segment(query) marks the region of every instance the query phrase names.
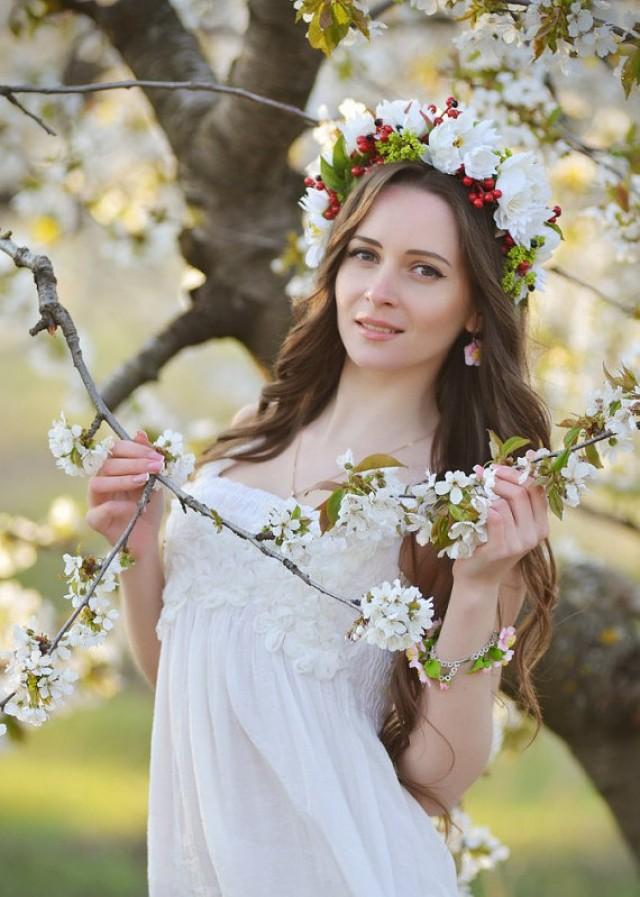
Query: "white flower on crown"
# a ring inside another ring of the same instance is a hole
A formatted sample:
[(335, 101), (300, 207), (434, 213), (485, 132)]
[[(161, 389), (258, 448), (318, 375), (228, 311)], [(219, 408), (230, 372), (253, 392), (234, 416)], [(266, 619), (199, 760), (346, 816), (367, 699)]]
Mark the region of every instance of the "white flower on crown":
[(491, 177), (495, 174), (500, 159), (494, 150), (499, 149), (500, 136), (493, 126), (494, 122), (490, 120), (476, 122), (472, 111), (465, 110), (456, 118), (446, 118), (441, 124), (434, 127), (430, 133), (429, 140), (422, 157), (424, 161), (444, 173), (453, 174), (464, 164), (466, 174), (475, 178)]
[(547, 206), (551, 198), (551, 191), (539, 158), (533, 152), (527, 151), (509, 157), (501, 163), (495, 187), (502, 192), (493, 218), (499, 227), (508, 231), (516, 242), (528, 247), (532, 238), (541, 234), (546, 235), (548, 229), (544, 224), (551, 214)]
[[(544, 244), (538, 248), (535, 254), (535, 259), (531, 269), (534, 273), (536, 278), (536, 289), (541, 289), (546, 282), (547, 273), (543, 267), (543, 264), (550, 259), (555, 252), (561, 241), (559, 233), (552, 227), (545, 225), (537, 236), (544, 236)], [(523, 288), (523, 292), (529, 294), (525, 284)]]
[(374, 116), (367, 110), (365, 105), (350, 98), (346, 98), (338, 108), (345, 121), (338, 123), (338, 129), (344, 134), (346, 151), (348, 155), (357, 150), (356, 138), (375, 132)]
[(381, 118), (385, 123), (391, 125), (396, 131), (399, 125), (405, 131), (410, 131), (420, 138), (429, 129), (422, 112), (427, 115), (427, 106), (421, 107), (416, 99), (404, 100), (400, 99), (391, 101), (383, 100), (376, 107), (376, 118)]
[(330, 200), (326, 190), (308, 189), (298, 203), (305, 213), (304, 232), (308, 247), (305, 257), (306, 264), (311, 267), (316, 267), (324, 254), (332, 223), (331, 221), (323, 217), (323, 213), (328, 209)]

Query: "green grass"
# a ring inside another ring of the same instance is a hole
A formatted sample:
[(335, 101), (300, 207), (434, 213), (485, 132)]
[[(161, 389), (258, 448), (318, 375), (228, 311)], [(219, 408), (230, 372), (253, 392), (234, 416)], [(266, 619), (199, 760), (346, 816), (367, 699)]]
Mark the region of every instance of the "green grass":
[[(30, 730), (26, 744), (0, 755), (1, 806), (0, 819), (0, 897), (142, 897), (146, 892), (146, 823), (149, 743), (152, 712), (152, 694), (142, 683), (97, 706), (54, 719), (41, 728)], [(465, 798), (465, 809), (477, 825), (485, 825), (511, 849), (512, 856), (493, 871), (481, 873), (473, 886), (476, 897), (588, 897), (638, 897), (638, 883), (632, 863), (606, 807), (560, 741), (544, 731), (522, 755), (502, 753), (488, 773), (476, 783)]]

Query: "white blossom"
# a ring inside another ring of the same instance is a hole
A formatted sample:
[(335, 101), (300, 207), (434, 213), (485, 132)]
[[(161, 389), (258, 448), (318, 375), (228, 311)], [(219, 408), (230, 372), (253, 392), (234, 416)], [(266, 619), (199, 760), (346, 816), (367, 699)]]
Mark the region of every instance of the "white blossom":
[(471, 500), (471, 505), (479, 514), (478, 519), (474, 521), (469, 519), (457, 521), (449, 528), (448, 535), (454, 542), (438, 552), (438, 557), (445, 555), (451, 558), (467, 558), (472, 556), (477, 547), (488, 540), (486, 525), (488, 512), (490, 504), (489, 500), (481, 495), (475, 495)]
[(457, 806), (452, 809), (452, 819), (454, 823), (446, 842), (451, 852), (458, 860), (458, 886), (464, 894), (464, 888), (475, 878), (479, 871), (493, 869), (498, 862), (506, 860), (510, 854), (509, 848), (504, 845), (491, 833), (487, 827), (475, 826), (469, 816)]
[(502, 194), (498, 200), (498, 207), (494, 216), (499, 227), (507, 230), (517, 242), (529, 246), (532, 238), (544, 232), (545, 222), (550, 215), (547, 205), (551, 197), (551, 191), (540, 160), (534, 153), (527, 151), (509, 157), (501, 164), (495, 186)]
[(35, 617), (25, 626), (14, 626), (14, 649), (9, 655), (9, 661), (5, 671), (10, 690), (16, 692), (5, 706), (5, 713), (31, 725), (38, 726), (47, 720), (49, 716), (73, 690), (73, 682), (79, 677), (76, 672), (61, 665), (60, 660), (66, 660), (70, 655), (67, 639), (62, 639), (56, 649), (52, 652), (43, 651), (34, 629)]
[(420, 138), (427, 130), (427, 124), (420, 111), (426, 111), (426, 107), (422, 107), (416, 99), (409, 100), (383, 100), (377, 104), (375, 117), (383, 119), (385, 123), (391, 125), (396, 131), (399, 125), (405, 131), (410, 131)]
[(397, 577), (392, 583), (385, 582), (370, 589), (362, 598), (361, 607), (363, 621), (355, 625), (355, 639), (362, 637), (368, 643), (390, 651), (403, 650), (409, 648), (420, 640), (424, 632), (429, 629), (433, 622), (434, 609), (432, 597), (425, 599), (418, 588), (414, 586), (404, 587)]
[(272, 508), (269, 513), (266, 524), (262, 531), (270, 531), (274, 536), (275, 544), (283, 549), (287, 553), (291, 553), (291, 549), (308, 544), (321, 536), (319, 513), (315, 509), (303, 507), (291, 495), (283, 505)]
[(560, 473), (565, 479), (565, 503), (570, 507), (576, 507), (580, 502), (580, 497), (583, 491), (587, 488), (586, 484), (586, 480), (594, 476), (597, 472), (597, 468), (593, 465), (583, 460), (579, 457), (578, 452), (572, 452), (569, 456), (566, 466), (561, 469)]
[(99, 471), (108, 456), (115, 441), (114, 437), (110, 435), (98, 444), (92, 438), (86, 446), (82, 440), (83, 428), (78, 424), (69, 425), (66, 421), (65, 415), (62, 411), (60, 419), (52, 421), (52, 425), (48, 433), (49, 448), (56, 460), (56, 466), (71, 476), (93, 475)]
[[(499, 133), (494, 129), (492, 120), (477, 122), (470, 110), (465, 110), (456, 118), (446, 118), (441, 124), (434, 127), (430, 133), (428, 146), (424, 149), (423, 160), (443, 172), (453, 174), (464, 164), (466, 172), (472, 177), (488, 177), (495, 174), (499, 159), (495, 152), (500, 142)], [(467, 172), (467, 166), (472, 170)]]
[[(166, 429), (153, 443), (153, 447), (159, 449), (165, 460), (165, 466), (160, 472), (168, 478), (179, 487), (186, 481), (194, 469), (195, 457), (194, 453), (184, 453), (183, 436), (174, 430)], [(162, 486), (159, 480), (154, 485), (154, 491)]]
[(462, 470), (446, 471), (444, 480), (440, 480), (436, 482), (434, 488), (437, 495), (442, 496), (447, 495), (450, 503), (457, 505), (462, 501), (463, 495), (462, 489), (470, 485), (475, 482), (475, 477), (466, 475)]
[(431, 538), (432, 527), (431, 510), (438, 500), (438, 496), (434, 488), (437, 476), (427, 469), (425, 481), (407, 487), (407, 498), (403, 498), (401, 503), (404, 514), (402, 522), (402, 533), (415, 533), (416, 542), (422, 546), (428, 544)]

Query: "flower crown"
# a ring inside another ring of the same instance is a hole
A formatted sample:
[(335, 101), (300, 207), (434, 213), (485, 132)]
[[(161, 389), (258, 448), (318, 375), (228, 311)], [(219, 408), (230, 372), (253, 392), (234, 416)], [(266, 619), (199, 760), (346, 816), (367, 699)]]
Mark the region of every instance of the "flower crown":
[(356, 183), (376, 165), (405, 160), (421, 161), (444, 173), (457, 177), (467, 189), (470, 202), (478, 208), (493, 206), (496, 231), (504, 257), (503, 289), (518, 305), (545, 282), (541, 264), (551, 256), (563, 236), (556, 222), (561, 213), (560, 206), (548, 207), (551, 191), (542, 162), (531, 150), (515, 154), (502, 146), (502, 141), (491, 120), (476, 121), (471, 110), (463, 110), (455, 97), (447, 97), (445, 108), (440, 113), (434, 104), (421, 106), (417, 100), (384, 100), (376, 106), (375, 115), (360, 103), (347, 99), (338, 107), (343, 118), (318, 129), (327, 138), (321, 155), (307, 167), (306, 192), (299, 202), (304, 212), (305, 263), (311, 268), (317, 267), (324, 253), (333, 221)]

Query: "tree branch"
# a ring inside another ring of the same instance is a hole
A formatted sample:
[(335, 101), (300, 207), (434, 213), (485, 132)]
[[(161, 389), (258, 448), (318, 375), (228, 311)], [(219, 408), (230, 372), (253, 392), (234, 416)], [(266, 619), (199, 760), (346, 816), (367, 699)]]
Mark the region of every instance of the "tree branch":
[(22, 93), (48, 95), (87, 94), (112, 90), (137, 88), (159, 90), (220, 93), (230, 94), (259, 103), (300, 118), (309, 126), (319, 125), (319, 120), (309, 115), (299, 108), (244, 89), (214, 82), (181, 81), (177, 82), (128, 79), (114, 82), (100, 82), (85, 84), (43, 86), (0, 84), (0, 93), (20, 108), (28, 115), (36, 120), (49, 134), (56, 136), (54, 132), (40, 119), (26, 109), (15, 99), (14, 94)]

